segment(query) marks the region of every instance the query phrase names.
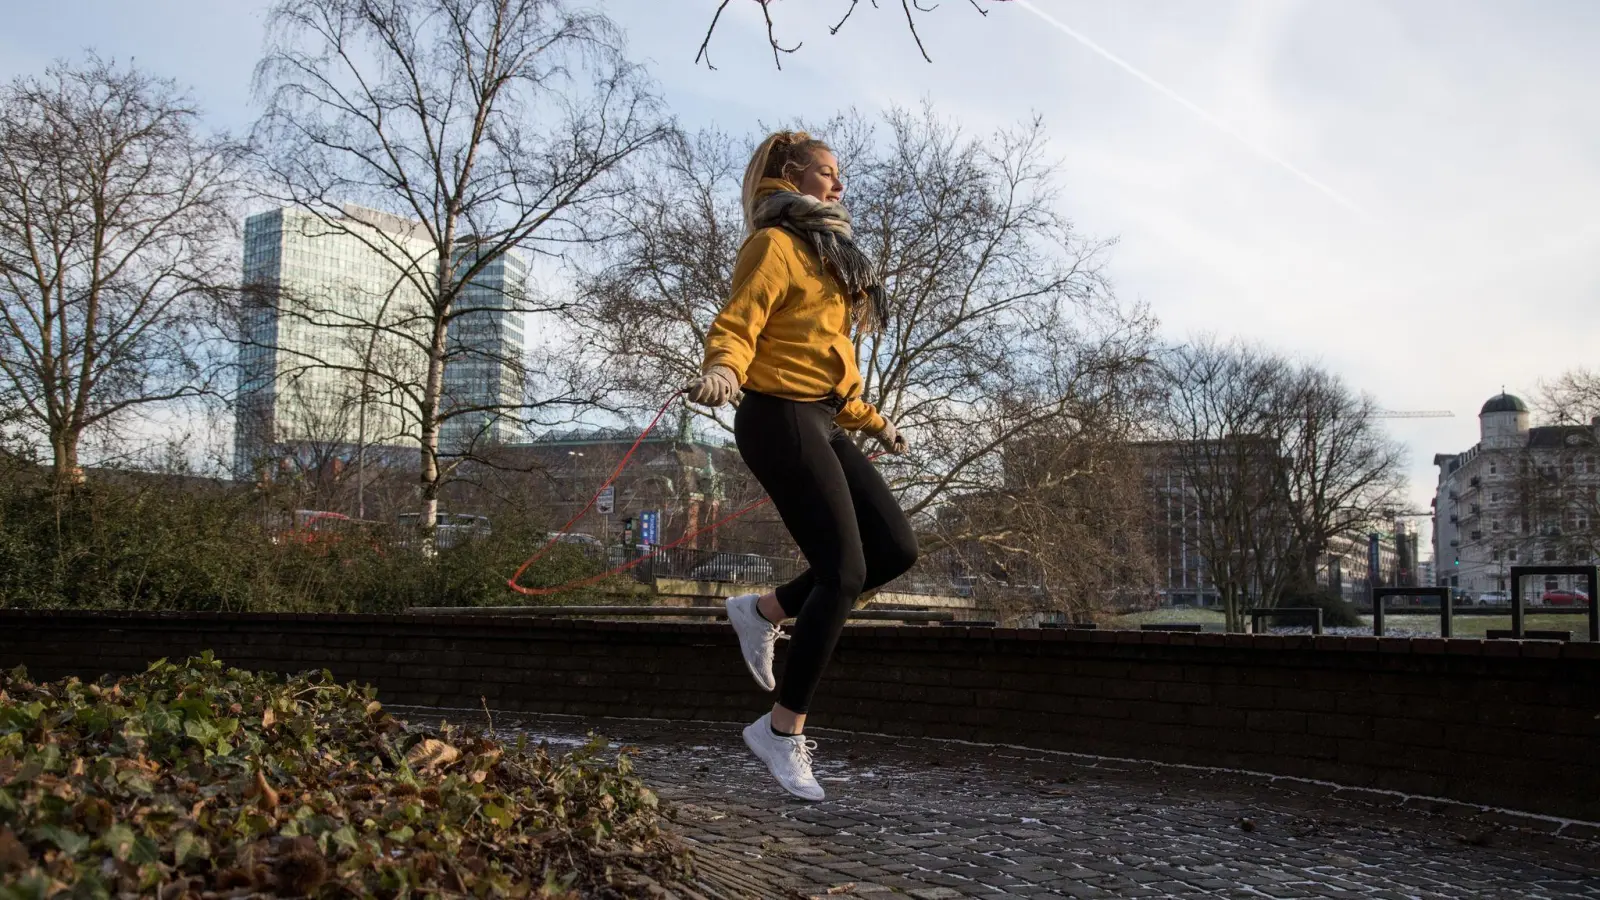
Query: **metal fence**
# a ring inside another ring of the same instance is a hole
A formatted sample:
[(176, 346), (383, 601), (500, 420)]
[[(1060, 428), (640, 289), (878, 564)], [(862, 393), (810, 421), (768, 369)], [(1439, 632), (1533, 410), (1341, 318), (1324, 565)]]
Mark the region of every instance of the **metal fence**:
[(798, 576), (806, 567), (805, 560), (680, 547), (660, 549), (636, 570), (645, 578), (675, 578), (704, 581), (762, 584), (781, 584)]
[[(679, 547), (660, 549), (633, 570), (639, 579), (674, 578), (703, 581), (774, 585), (785, 583), (800, 575), (808, 567), (804, 558)], [(882, 590), (936, 596), (973, 596), (972, 584), (920, 566), (884, 586)]]

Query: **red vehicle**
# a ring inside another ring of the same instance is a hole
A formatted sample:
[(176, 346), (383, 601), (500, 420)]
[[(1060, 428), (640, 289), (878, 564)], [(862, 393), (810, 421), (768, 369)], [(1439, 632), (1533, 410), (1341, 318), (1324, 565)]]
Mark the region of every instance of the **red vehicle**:
[(377, 538), (376, 529), (379, 523), (354, 519), (340, 513), (316, 510), (295, 510), (292, 517), (293, 527), (272, 536), (273, 543), (305, 544), (325, 555), (349, 536), (366, 539), (365, 543), (368, 548), (379, 555), (383, 555), (383, 549)]
[(1589, 597), (1581, 591), (1561, 590), (1549, 590), (1542, 593), (1541, 600), (1544, 604), (1565, 606), (1580, 605), (1587, 605)]

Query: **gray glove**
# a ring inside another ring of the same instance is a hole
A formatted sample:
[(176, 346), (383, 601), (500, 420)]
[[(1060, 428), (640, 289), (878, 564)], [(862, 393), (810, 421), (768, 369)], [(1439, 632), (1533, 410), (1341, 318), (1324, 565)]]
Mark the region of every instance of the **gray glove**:
[(896, 455), (908, 453), (909, 445), (907, 439), (899, 433), (896, 426), (886, 418), (884, 428), (873, 435), (885, 452)]
[(739, 385), (736, 373), (726, 366), (715, 366), (695, 380), (686, 385), (687, 398), (690, 402), (709, 407), (719, 407), (734, 399), (739, 392)]

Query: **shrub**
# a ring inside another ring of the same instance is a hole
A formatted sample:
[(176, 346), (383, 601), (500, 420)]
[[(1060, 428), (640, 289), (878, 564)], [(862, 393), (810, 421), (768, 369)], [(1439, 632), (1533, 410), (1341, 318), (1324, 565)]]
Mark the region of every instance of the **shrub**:
[(1281, 597), (1277, 605), (1281, 607), (1314, 607), (1322, 610), (1324, 625), (1332, 627), (1348, 627), (1359, 626), (1364, 624), (1353, 606), (1331, 590), (1321, 586), (1311, 586), (1286, 591)]
[(84, 896), (194, 896), (214, 891), (236, 896), (534, 896), (551, 898), (660, 896), (661, 886), (689, 875), (689, 854), (662, 831), (657, 798), (632, 772), (627, 755), (601, 759), (602, 741), (557, 760), (544, 747), (508, 746), (483, 732), (410, 727), (384, 712), (372, 689), (335, 683), (326, 672), (288, 678), (226, 668), (208, 653), (179, 665), (160, 660), (139, 676), (88, 684), (75, 679), (35, 685), (21, 669), (0, 677), (0, 870), (0, 897)]
[[(68, 492), (56, 492), (41, 474), (19, 465), (0, 470), (0, 606), (25, 608), (145, 609), (313, 612), (396, 612), (412, 606), (484, 606), (528, 602), (506, 588), (506, 579), (545, 539), (543, 522), (534, 515), (511, 513), (496, 516), (493, 533), (468, 540), (430, 556), (402, 545), (395, 527), (304, 535), (273, 526), (272, 501), (250, 486), (148, 475), (105, 474)], [(600, 571), (600, 565), (569, 546), (559, 546), (521, 579), (528, 585), (559, 585)], [(607, 588), (605, 584), (561, 595), (562, 602), (594, 602)]]

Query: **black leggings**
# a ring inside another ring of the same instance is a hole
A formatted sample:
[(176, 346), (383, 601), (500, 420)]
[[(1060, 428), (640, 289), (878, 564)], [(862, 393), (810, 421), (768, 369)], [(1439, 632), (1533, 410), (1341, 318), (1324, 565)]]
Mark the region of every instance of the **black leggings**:
[(734, 431), (741, 457), (771, 497), (787, 529), (807, 559), (810, 569), (775, 591), (785, 614), (796, 617), (778, 701), (792, 712), (805, 713), (854, 603), (862, 592), (878, 587), (906, 572), (918, 558), (916, 540), (910, 524), (884, 480), (844, 430), (834, 423), (835, 410), (825, 403), (792, 401), (746, 390), (735, 416)]

